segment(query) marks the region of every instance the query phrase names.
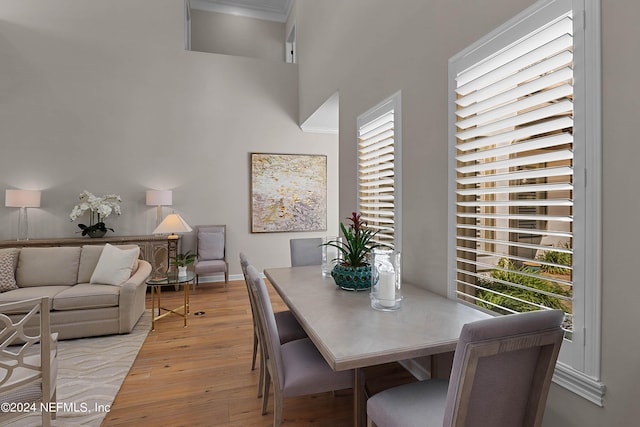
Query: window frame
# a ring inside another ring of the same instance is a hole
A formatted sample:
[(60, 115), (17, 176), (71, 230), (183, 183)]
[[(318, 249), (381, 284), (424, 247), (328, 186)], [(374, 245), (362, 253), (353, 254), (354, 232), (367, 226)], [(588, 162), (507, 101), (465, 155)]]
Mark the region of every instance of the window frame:
[(385, 115), (392, 111), (394, 112), (394, 158), (393, 162), (394, 166), (394, 232), (394, 250), (401, 251), (402, 245), (402, 148), (402, 130), (401, 91), (398, 91), (388, 98), (368, 110), (357, 117), (356, 138), (357, 179), (356, 199), (358, 202), (358, 213), (361, 213), (360, 171), (359, 140), (361, 127)]
[(564, 343), (554, 376), (554, 382), (572, 391), (597, 405), (602, 406), (605, 387), (600, 381), (601, 331), (601, 257), (602, 232), (601, 209), (601, 152), (601, 51), (600, 0), (541, 0), (456, 55), (449, 59), (448, 112), (448, 156), (449, 162), (448, 199), (448, 297), (458, 300), (456, 294), (456, 128), (455, 104), (456, 73), (499, 51), (503, 47), (518, 39), (518, 34), (528, 34), (547, 23), (545, 19), (570, 4), (573, 11), (574, 31), (574, 140), (580, 140), (580, 149), (574, 149), (574, 186), (579, 189), (574, 193), (574, 208), (580, 215), (575, 215), (574, 240), (574, 283), (584, 283), (583, 287), (574, 293), (574, 310), (580, 310), (579, 324), (574, 325), (578, 339), (573, 343)]

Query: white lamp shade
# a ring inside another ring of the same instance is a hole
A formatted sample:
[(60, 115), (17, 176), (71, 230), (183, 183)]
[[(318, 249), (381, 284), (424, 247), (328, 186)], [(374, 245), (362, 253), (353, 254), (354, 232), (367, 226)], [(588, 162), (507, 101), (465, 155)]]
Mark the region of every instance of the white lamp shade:
[(176, 213), (172, 213), (167, 216), (153, 232), (153, 234), (178, 233), (191, 232), (192, 228)]
[(146, 193), (146, 205), (151, 206), (172, 206), (172, 190), (147, 190)]
[(21, 208), (36, 207), (40, 207), (41, 199), (41, 191), (33, 190), (29, 190), (7, 189), (5, 195), (5, 207), (17, 207)]

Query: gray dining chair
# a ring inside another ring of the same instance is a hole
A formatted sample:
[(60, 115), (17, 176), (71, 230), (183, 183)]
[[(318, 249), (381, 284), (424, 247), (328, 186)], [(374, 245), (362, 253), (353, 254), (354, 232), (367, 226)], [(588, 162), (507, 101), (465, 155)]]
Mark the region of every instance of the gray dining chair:
[(254, 267), (250, 265), (246, 269), (252, 291), (254, 294), (259, 315), (259, 330), (261, 335), (263, 347), (267, 352), (267, 373), (264, 386), (262, 406), (262, 415), (266, 414), (271, 380), (274, 386), (274, 427), (278, 427), (282, 424), (283, 412), (283, 401), (285, 397), (299, 396), (352, 388), (354, 384), (354, 370), (338, 371), (333, 371), (309, 338), (292, 341), (284, 344), (280, 344), (275, 318), (267, 288), (264, 281)]
[(226, 257), (226, 225), (199, 225), (194, 227), (196, 232), (196, 258), (194, 266), (194, 271), (196, 274), (196, 279), (193, 285), (194, 291), (199, 282), (200, 275), (216, 273), (223, 273), (227, 285), (229, 281), (229, 266)]
[(294, 267), (299, 266), (318, 265), (322, 265), (322, 238), (298, 238), (294, 239), (290, 239), (291, 266)]
[[(279, 311), (274, 313), (280, 342), (282, 344), (307, 337), (306, 333), (293, 314), (289, 310)], [(239, 255), (242, 269), (249, 298), (253, 322), (253, 349), (251, 370), (255, 370), (258, 348), (260, 343), (259, 340), (258, 312), (256, 306), (255, 298), (252, 291), (246, 270), (250, 264), (246, 255), (241, 251)], [(266, 352), (262, 350), (262, 346), (260, 344), (260, 366), (258, 392), (258, 397), (262, 397), (262, 393), (264, 386), (264, 380), (266, 369)]]
[(544, 310), (503, 316), (474, 322), (464, 325), (456, 348), (450, 380), (426, 380), (385, 390), (371, 397), (367, 403), (368, 426), (387, 427), (453, 427), (513, 427), (524, 426), (533, 427), (541, 425), (548, 392), (564, 333), (561, 326), (565, 314), (560, 310)]

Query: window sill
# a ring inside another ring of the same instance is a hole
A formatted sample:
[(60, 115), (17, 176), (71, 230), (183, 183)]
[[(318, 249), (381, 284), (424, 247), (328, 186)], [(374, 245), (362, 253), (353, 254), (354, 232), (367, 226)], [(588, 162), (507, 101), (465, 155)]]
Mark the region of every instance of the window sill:
[(558, 361), (557, 363), (553, 378), (553, 382), (570, 391), (603, 408), (603, 400), (605, 392), (605, 385), (581, 372), (576, 370)]

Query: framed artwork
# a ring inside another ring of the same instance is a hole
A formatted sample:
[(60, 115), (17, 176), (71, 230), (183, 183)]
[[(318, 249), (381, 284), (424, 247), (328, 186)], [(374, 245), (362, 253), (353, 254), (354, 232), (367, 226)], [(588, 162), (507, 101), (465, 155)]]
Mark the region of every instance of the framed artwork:
[(322, 155), (273, 154), (260, 153), (251, 153), (251, 233), (305, 231), (326, 231), (327, 211), (327, 157)]

